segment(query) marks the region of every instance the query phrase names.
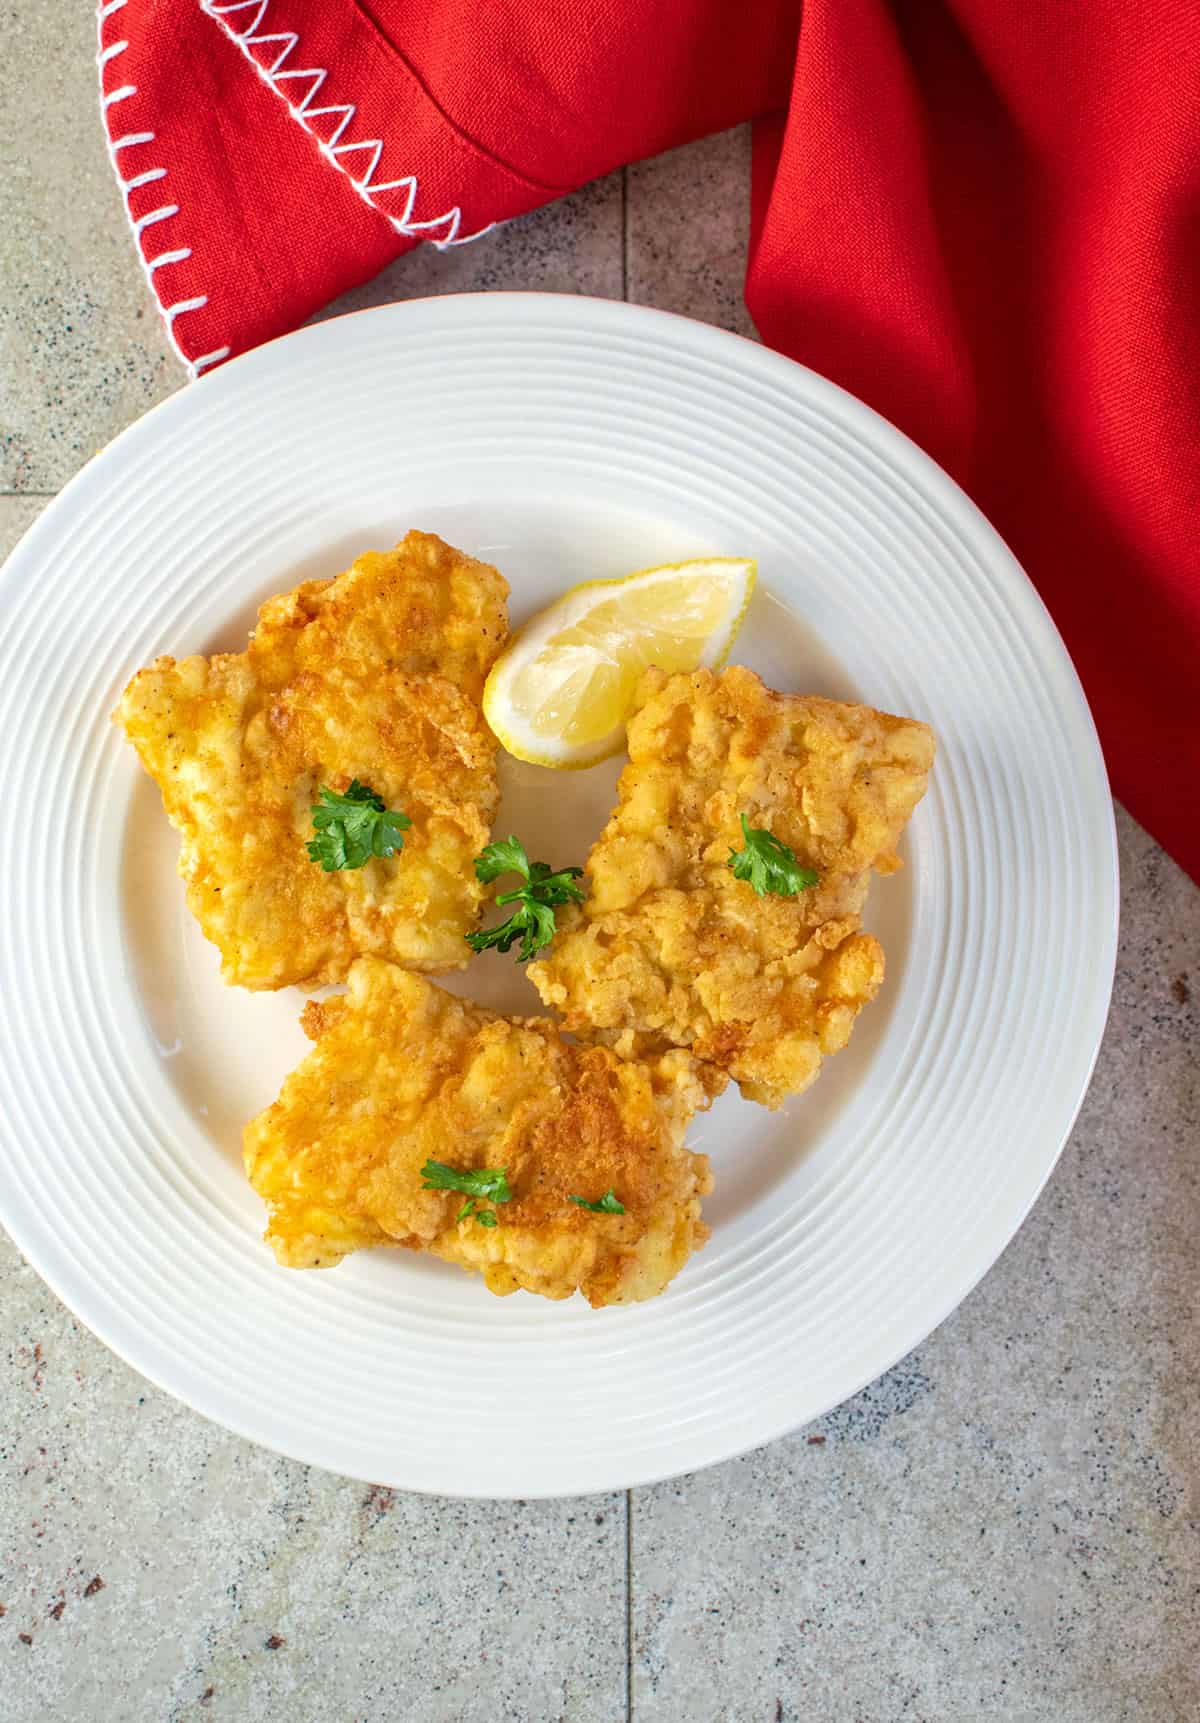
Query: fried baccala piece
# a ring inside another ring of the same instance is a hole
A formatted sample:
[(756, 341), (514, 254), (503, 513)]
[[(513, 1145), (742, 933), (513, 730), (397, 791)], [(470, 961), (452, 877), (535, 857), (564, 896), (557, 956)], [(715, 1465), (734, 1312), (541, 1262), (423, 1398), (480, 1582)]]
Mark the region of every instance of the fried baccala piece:
[[(247, 1126), (244, 1139), (245, 1170), (271, 1212), (266, 1238), (285, 1267), (327, 1267), (365, 1245), (398, 1245), (426, 1251), (481, 1274), (489, 1290), (501, 1295), (522, 1288), (556, 1300), (581, 1291), (593, 1306), (641, 1301), (659, 1294), (708, 1235), (700, 1217), (701, 1198), (712, 1187), (707, 1160), (682, 1144), (688, 1121), (722, 1085), (688, 1054), (675, 1049), (645, 1062), (623, 1060), (604, 1048), (573, 1045), (546, 1019), (508, 1019), (484, 1010), (386, 962), (364, 957), (350, 971), (348, 993), (306, 1007), (304, 1026), (317, 1045), (285, 1082), (278, 1100)], [(457, 1188), (426, 1188), (430, 1162), (461, 1181)], [(571, 1199), (610, 1206), (597, 1212)]]
[[(858, 1013), (878, 992), (884, 974), (884, 952), (859, 924), (871, 873), (898, 869), (897, 841), (924, 790), (935, 750), (927, 725), (855, 704), (773, 692), (749, 669), (734, 666), (721, 673), (645, 674), (628, 728), (629, 763), (620, 780), (618, 805), (589, 857), (587, 901), (560, 911), (556, 940), (529, 972), (544, 1001), (564, 1014), (567, 1029), (636, 1056), (683, 1047), (735, 1079), (746, 1096), (774, 1108), (815, 1081), (824, 1056), (845, 1046)], [(742, 816), (751, 828), (768, 831), (817, 881), (792, 895), (760, 894), (729, 867), (731, 855), (746, 845)]]
[[(423, 533), (411, 532), (393, 551), (366, 553), (336, 579), (306, 583), (265, 603), (245, 652), (158, 660), (132, 679), (115, 714), (161, 792), (166, 813), (181, 835), (180, 871), (192, 912), (221, 955), (225, 980), (254, 990), (342, 981), (355, 957), (374, 953), (426, 973), (462, 968), (470, 955), (463, 936), (476, 926), (484, 897), (472, 861), (487, 841), (498, 798), (494, 740), (482, 717), (479, 700), (487, 671), (506, 639), (506, 584), (496, 570)], [(321, 790), (347, 793), (356, 783), (411, 821), (398, 854), (374, 854), (361, 866), (326, 872), (306, 851)]]

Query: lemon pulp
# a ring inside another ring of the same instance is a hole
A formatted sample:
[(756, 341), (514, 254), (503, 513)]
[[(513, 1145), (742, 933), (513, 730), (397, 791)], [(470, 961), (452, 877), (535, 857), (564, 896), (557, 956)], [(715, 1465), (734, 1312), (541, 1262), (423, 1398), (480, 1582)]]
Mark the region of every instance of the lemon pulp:
[(530, 621), (506, 649), (491, 672), (484, 696), (484, 712), (497, 736), (516, 757), (552, 765), (584, 765), (617, 750), (640, 675), (652, 664), (670, 673), (720, 665), (728, 654), (753, 589), (756, 566), (748, 559), (714, 557), (641, 571), (621, 580), (592, 582), (576, 587)]

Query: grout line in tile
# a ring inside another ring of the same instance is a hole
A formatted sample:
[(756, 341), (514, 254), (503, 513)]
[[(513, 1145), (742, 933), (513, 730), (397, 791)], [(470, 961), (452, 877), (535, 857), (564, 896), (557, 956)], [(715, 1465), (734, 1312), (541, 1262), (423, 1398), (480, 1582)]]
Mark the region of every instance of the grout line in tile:
[(621, 171), (621, 264), (622, 298), (628, 302), (629, 294), (628, 240), (629, 234), (629, 167), (623, 167)]
[(632, 1490), (626, 1490), (625, 1541), (626, 1627), (626, 1723), (633, 1723), (634, 1707), (633, 1698), (634, 1612), (633, 1581), (633, 1528), (634, 1494)]

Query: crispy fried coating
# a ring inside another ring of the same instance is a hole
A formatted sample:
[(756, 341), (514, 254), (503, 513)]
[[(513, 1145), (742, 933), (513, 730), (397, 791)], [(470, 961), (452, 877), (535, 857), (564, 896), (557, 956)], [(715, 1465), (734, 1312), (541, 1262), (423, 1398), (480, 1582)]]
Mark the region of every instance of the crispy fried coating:
[[(624, 1061), (605, 1048), (568, 1044), (549, 1020), (500, 1018), (386, 962), (364, 957), (350, 970), (348, 994), (305, 1007), (304, 1026), (317, 1045), (285, 1082), (279, 1099), (245, 1128), (244, 1153), (247, 1176), (271, 1209), (266, 1237), (285, 1267), (329, 1267), (360, 1246), (389, 1243), (427, 1251), (482, 1274), (490, 1291), (502, 1295), (521, 1288), (558, 1300), (581, 1290), (593, 1306), (639, 1301), (659, 1294), (706, 1237), (699, 1202), (712, 1186), (707, 1160), (682, 1146), (687, 1121), (722, 1085), (683, 1051), (671, 1051), (646, 1063)], [(503, 1168), (513, 1196), (495, 1208), (498, 1225), (488, 1229), (473, 1216), (458, 1219), (466, 1200), (460, 1192), (422, 1189), (421, 1167), (431, 1158), (463, 1170)], [(625, 1207), (624, 1215), (590, 1213), (568, 1200), (573, 1195), (597, 1201), (611, 1188)]]
[[(883, 980), (884, 952), (858, 921), (872, 869), (886, 874), (900, 866), (895, 844), (925, 788), (935, 748), (926, 725), (857, 705), (772, 692), (747, 668), (670, 676), (647, 671), (628, 730), (630, 761), (620, 780), (620, 802), (588, 860), (589, 894), (584, 905), (559, 912), (559, 932), (547, 955), (528, 970), (544, 1001), (563, 1011), (568, 1029), (636, 1054), (683, 1046), (736, 1079), (744, 1095), (774, 1108), (813, 1082), (825, 1055), (845, 1046), (860, 1008), (875, 996)], [(741, 813), (752, 827), (767, 828), (820, 876), (819, 885), (792, 898), (759, 895), (727, 867), (731, 850), (742, 847)]]
[[(115, 713), (161, 791), (168, 816), (181, 834), (180, 873), (202, 931), (220, 950), (225, 980), (254, 990), (340, 982), (357, 956), (371, 952), (428, 973), (460, 968), (470, 958), (463, 936), (475, 926), (483, 898), (472, 860), (488, 839), (497, 801), (495, 743), (479, 709), (483, 680), (506, 637), (506, 584), (496, 570), (423, 533), (411, 532), (393, 551), (367, 553), (334, 580), (309, 582), (264, 604), (245, 652), (158, 662), (134, 676)], [(355, 777), (412, 820), (399, 855), (328, 875), (305, 853), (319, 787), (344, 791)]]

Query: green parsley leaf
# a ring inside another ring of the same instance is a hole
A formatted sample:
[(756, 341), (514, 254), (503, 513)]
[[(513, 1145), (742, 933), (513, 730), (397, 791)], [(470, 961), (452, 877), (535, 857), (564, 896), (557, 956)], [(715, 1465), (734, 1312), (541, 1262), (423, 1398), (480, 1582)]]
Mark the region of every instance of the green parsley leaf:
[(456, 1225), (473, 1216), (484, 1227), (490, 1229), (497, 1227), (497, 1219), (493, 1210), (477, 1210), (477, 1202), (476, 1198), (470, 1198), (455, 1218)]
[[(512, 1193), (507, 1181), (506, 1170), (486, 1168), (461, 1170), (430, 1158), (421, 1169), (422, 1188), (461, 1192), (475, 1199), (484, 1199), (499, 1203), (511, 1201)], [(464, 1209), (456, 1218), (461, 1220), (468, 1209)]]
[(616, 1198), (614, 1190), (610, 1188), (598, 1201), (591, 1201), (575, 1195), (569, 1196), (568, 1200), (584, 1209), (594, 1213), (615, 1214), (621, 1214), (625, 1213), (624, 1205)]
[(489, 883), (506, 872), (516, 872), (528, 881), (530, 874), (530, 866), (525, 848), (514, 835), (505, 840), (498, 840), (491, 843), (475, 858), (475, 869), (477, 877), (482, 883)]
[[(574, 882), (582, 875), (583, 870), (577, 866), (553, 872), (548, 864), (537, 862), (532, 865), (529, 887), (525, 888), (541, 902), (549, 906), (556, 907), (568, 902), (582, 902), (585, 896), (585, 890)], [(501, 905), (525, 895), (520, 891), (498, 895), (495, 902)]]
[(309, 857), (327, 872), (361, 868), (373, 857), (388, 859), (403, 848), (403, 832), (411, 827), (411, 820), (403, 812), (387, 809), (383, 799), (355, 778), (344, 793), (323, 786), (319, 791), (320, 800), (312, 809), (312, 822), (316, 836), (306, 846)]
[(727, 864), (737, 879), (748, 882), (759, 896), (767, 894), (792, 896), (819, 884), (819, 875), (812, 870), (800, 866), (793, 851), (767, 830), (750, 827), (744, 812), (740, 817), (745, 843), (741, 850), (731, 849)]
[(512, 915), (499, 926), (467, 935), (467, 942), (476, 953), (492, 948), (506, 953), (520, 939), (519, 961), (527, 962), (555, 936), (555, 908), (570, 902), (582, 902), (586, 893), (576, 882), (584, 870), (575, 866), (554, 872), (546, 862), (530, 863), (523, 845), (514, 836), (488, 845), (475, 860), (477, 878), (488, 883), (507, 873), (517, 873), (523, 882), (518, 888), (496, 895), (496, 906), (516, 905)]
[(521, 903), (507, 921), (493, 928), (466, 935), (467, 941), (476, 954), (493, 947), (506, 954), (519, 937), (522, 943), (518, 955), (518, 961), (527, 962), (554, 937), (556, 923), (553, 909), (533, 900)]

